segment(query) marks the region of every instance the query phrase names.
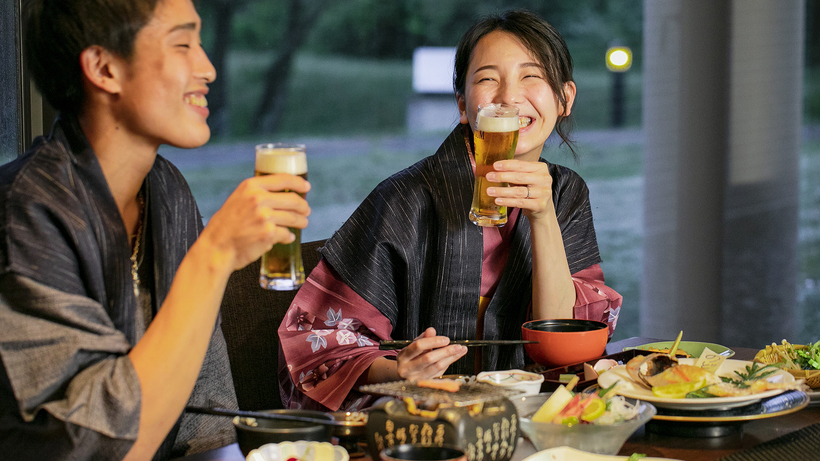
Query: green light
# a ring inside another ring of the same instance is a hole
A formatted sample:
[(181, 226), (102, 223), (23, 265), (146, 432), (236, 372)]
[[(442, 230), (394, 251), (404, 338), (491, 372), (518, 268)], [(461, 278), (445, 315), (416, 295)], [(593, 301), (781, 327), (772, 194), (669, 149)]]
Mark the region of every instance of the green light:
[(625, 72), (631, 67), (632, 61), (632, 53), (630, 48), (626, 47), (612, 47), (607, 50), (606, 57), (606, 64), (608, 69), (613, 72)]

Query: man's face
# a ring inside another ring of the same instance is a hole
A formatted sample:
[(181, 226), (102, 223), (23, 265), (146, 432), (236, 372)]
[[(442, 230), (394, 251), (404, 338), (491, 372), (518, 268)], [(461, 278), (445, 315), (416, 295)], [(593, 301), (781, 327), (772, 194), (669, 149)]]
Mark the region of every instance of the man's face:
[(205, 54), (200, 42), (201, 20), (190, 0), (160, 0), (150, 21), (137, 33), (132, 59), (127, 63), (118, 108), (124, 128), (149, 144), (166, 144), (186, 148), (197, 147), (207, 142), (210, 136), (210, 130), (206, 121), (208, 114), (206, 95), (208, 91), (207, 85), (215, 79), (215, 69)]

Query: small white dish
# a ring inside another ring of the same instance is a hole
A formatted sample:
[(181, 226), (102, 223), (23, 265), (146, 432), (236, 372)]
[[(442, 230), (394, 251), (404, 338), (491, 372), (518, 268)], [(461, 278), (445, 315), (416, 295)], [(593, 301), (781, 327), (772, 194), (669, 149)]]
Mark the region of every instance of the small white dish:
[(518, 370), (505, 370), (503, 371), (496, 371), (482, 372), (477, 375), (477, 381), (483, 383), (520, 390), (524, 392), (521, 396), (540, 394), (541, 386), (544, 381), (544, 375)]
[(349, 461), (349, 454), (343, 447), (326, 442), (304, 441), (291, 442), (271, 443), (262, 446), (249, 452), (246, 461), (286, 461), (292, 458), (298, 459), (301, 461)]

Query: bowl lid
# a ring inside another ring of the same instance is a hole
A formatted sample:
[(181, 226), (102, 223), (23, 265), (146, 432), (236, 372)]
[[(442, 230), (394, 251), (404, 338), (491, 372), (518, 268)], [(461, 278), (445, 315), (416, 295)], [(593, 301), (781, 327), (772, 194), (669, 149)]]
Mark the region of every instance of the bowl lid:
[(462, 384), (459, 390), (454, 392), (419, 386), (415, 381), (405, 380), (383, 383), (365, 385), (358, 388), (361, 392), (375, 395), (402, 398), (409, 398), (417, 402), (423, 402), (427, 405), (433, 404), (459, 407), (472, 405), (518, 395), (524, 392), (517, 389), (500, 387), (482, 383)]

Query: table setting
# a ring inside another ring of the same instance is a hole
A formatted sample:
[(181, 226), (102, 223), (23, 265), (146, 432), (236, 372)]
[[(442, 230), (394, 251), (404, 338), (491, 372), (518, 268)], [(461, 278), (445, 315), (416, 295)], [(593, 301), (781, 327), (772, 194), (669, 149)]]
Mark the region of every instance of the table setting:
[[(761, 453), (795, 456), (820, 450), (820, 414), (817, 391), (805, 386), (799, 371), (767, 367), (758, 354), (765, 350), (680, 340), (676, 341), (653, 338), (631, 338), (588, 348), (586, 357), (561, 364), (542, 358), (526, 369), (483, 372), (475, 376), (446, 376), (431, 383), (403, 381), (363, 386), (359, 390), (380, 397), (372, 407), (359, 413), (329, 412), (323, 422), (301, 422), (321, 426), (321, 435), (303, 440), (278, 439), (264, 444), (262, 439), (233, 445), (182, 458), (187, 461), (223, 460), (284, 461), (330, 460), (339, 461), (445, 460), (554, 461), (566, 460), (595, 461), (620, 460), (752, 460)], [(693, 366), (704, 353), (720, 356), (714, 375), (724, 377), (766, 369), (764, 390), (742, 395), (672, 398), (658, 391), (658, 387), (639, 386), (627, 370), (627, 363), (645, 353), (644, 361), (652, 354), (676, 357), (671, 368), (678, 373)], [(595, 419), (609, 413), (616, 400), (633, 412), (611, 424), (595, 424)], [(553, 396), (565, 392), (570, 395), (556, 414), (544, 412)], [(257, 424), (252, 411), (234, 415), (234, 424)], [(520, 341), (533, 359), (529, 348), (541, 346), (531, 334)], [(560, 354), (559, 350), (540, 350), (542, 354)], [(602, 360), (601, 372), (594, 368)], [(404, 347), (396, 343), (384, 347)], [(422, 447), (438, 447), (436, 452)]]

